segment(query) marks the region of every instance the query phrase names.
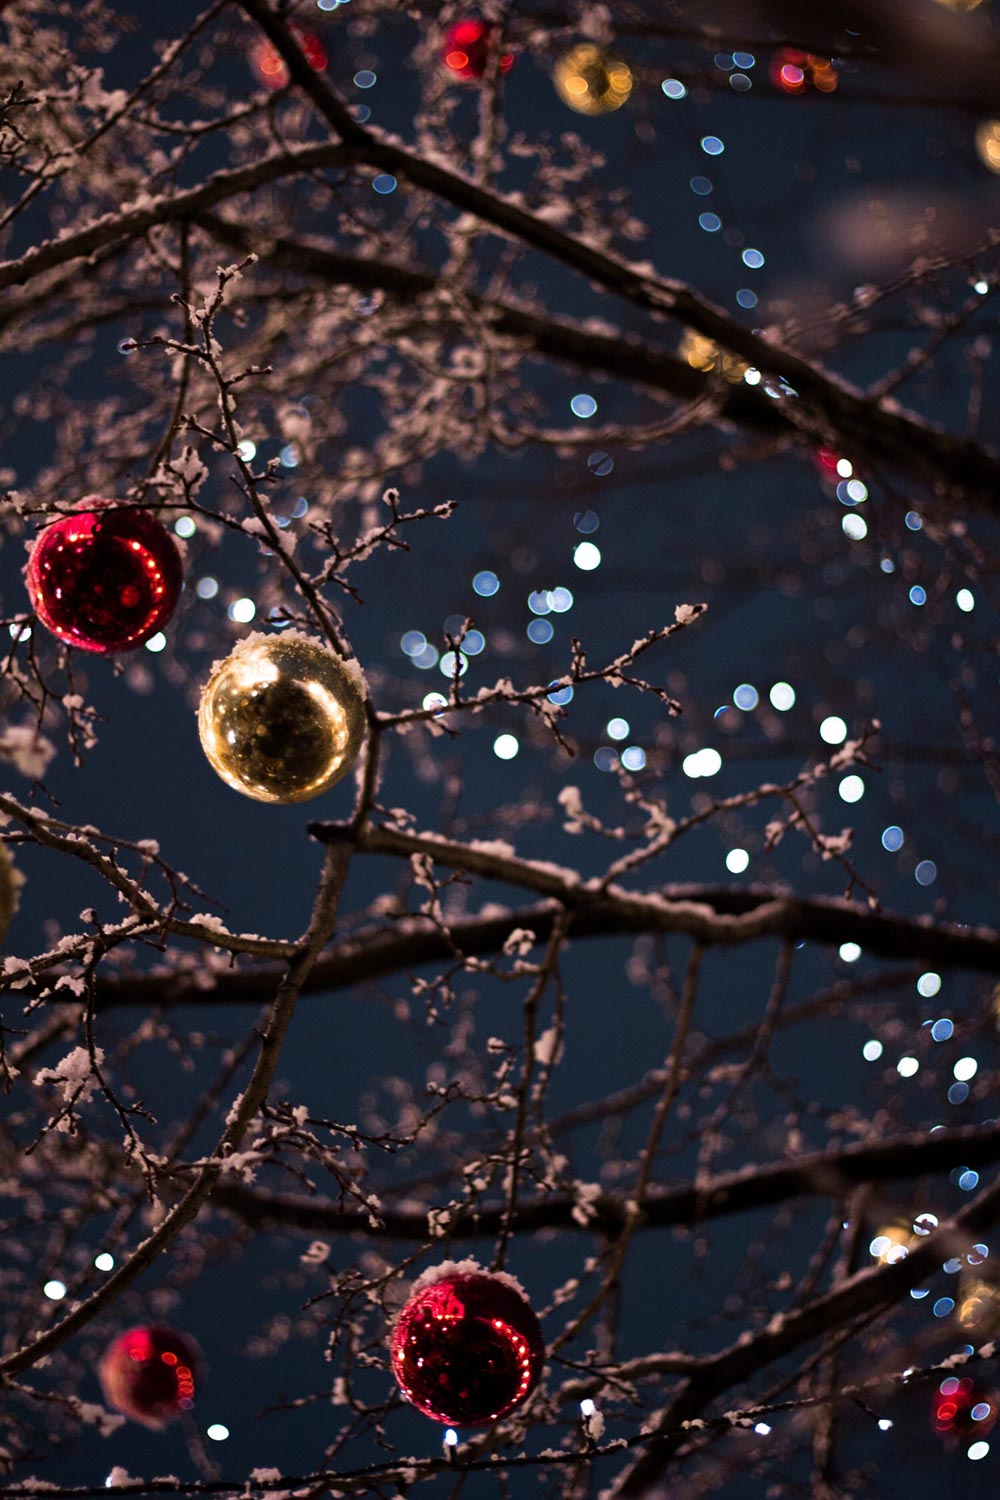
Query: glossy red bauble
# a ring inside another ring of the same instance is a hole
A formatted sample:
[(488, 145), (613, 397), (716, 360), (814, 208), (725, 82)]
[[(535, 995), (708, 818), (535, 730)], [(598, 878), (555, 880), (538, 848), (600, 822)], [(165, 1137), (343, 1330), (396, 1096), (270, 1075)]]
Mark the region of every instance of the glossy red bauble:
[[(463, 20), (453, 25), (447, 32), (442, 52), (443, 61), (452, 73), (463, 79), (482, 79), (490, 62), (491, 27), (481, 20)], [(500, 74), (506, 74), (514, 64), (513, 54), (504, 52), (497, 59), (497, 68)]]
[(499, 1419), (519, 1404), (538, 1383), (546, 1350), (538, 1321), (529, 1304), (509, 1279), (484, 1272), (457, 1270), (417, 1287), (396, 1322), (391, 1339), (392, 1369), (404, 1397), (430, 1418), (453, 1425), (482, 1425)]
[(148, 1325), (130, 1329), (114, 1340), (102, 1356), (98, 1371), (105, 1400), (112, 1407), (133, 1420), (153, 1429), (160, 1429), (193, 1405), (196, 1384), (201, 1379), (201, 1356), (197, 1344), (187, 1335), (164, 1325)]
[(106, 654), (128, 651), (142, 644), (165, 625), (175, 608), (184, 581), (180, 555), (169, 533), (150, 512), (88, 497), (72, 515), (65, 516), (42, 531), (33, 544), (25, 576), (33, 607), (42, 623), (67, 645)]

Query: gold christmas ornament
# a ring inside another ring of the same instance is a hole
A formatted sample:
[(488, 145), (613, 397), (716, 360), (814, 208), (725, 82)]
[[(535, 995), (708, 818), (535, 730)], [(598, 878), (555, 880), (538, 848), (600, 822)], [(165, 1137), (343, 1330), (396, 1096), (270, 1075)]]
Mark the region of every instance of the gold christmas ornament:
[(318, 642), (292, 631), (276, 637), (256, 632), (243, 639), (225, 660), (217, 664), (203, 690), (198, 713), (199, 734), (204, 752), (216, 772), (230, 787), (260, 801), (285, 804), (310, 800), (327, 790), (348, 773), (360, 750), (365, 734), (365, 685), (358, 663), (340, 659)]
[(976, 130), (975, 141), (977, 152), (983, 164), (993, 173), (1000, 173), (1000, 120), (994, 119), (981, 121)]
[(678, 351), (691, 367), (704, 373), (720, 371), (728, 383), (739, 384), (750, 367), (747, 362), (731, 352), (722, 349), (712, 340), (688, 328), (684, 333)]
[(560, 99), (572, 109), (585, 115), (598, 115), (614, 112), (626, 103), (632, 91), (633, 81), (631, 71), (624, 62), (590, 43), (583, 43), (572, 48), (558, 59), (552, 73), (553, 82)]
[(916, 1231), (910, 1220), (898, 1217), (880, 1229), (871, 1241), (869, 1248), (870, 1254), (882, 1264), (893, 1264), (906, 1257), (915, 1244), (919, 1243), (918, 1235), (928, 1232), (922, 1228)]
[(992, 1338), (1000, 1329), (1000, 1289), (994, 1282), (970, 1276), (961, 1278), (957, 1310), (957, 1318), (962, 1328), (978, 1338)]
[(4, 939), (12, 919), (18, 908), (20, 887), (23, 882), (23, 877), (16, 869), (6, 844), (0, 841), (0, 943)]

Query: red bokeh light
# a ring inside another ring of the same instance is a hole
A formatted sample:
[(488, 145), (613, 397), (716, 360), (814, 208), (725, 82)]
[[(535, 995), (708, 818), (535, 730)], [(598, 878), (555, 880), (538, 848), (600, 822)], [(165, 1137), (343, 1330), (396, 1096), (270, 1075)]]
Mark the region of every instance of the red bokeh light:
[[(443, 62), (455, 76), (465, 79), (481, 79), (485, 74), (490, 63), (490, 51), (491, 29), (488, 24), (480, 20), (464, 20), (454, 24), (447, 32), (442, 52)], [(498, 57), (497, 67), (500, 74), (506, 74), (514, 64), (514, 54), (504, 52)]]
[[(252, 66), (260, 82), (270, 89), (276, 90), (285, 86), (289, 80), (289, 73), (283, 58), (270, 42), (262, 40), (254, 48), (251, 55)], [(292, 26), (292, 31), (310, 66), (318, 73), (326, 70), (328, 58), (321, 40), (313, 33)]]
[(785, 94), (800, 95), (812, 88), (820, 92), (830, 93), (837, 89), (839, 81), (835, 66), (831, 60), (793, 49), (783, 49), (773, 58), (770, 69), (771, 82)]
[(948, 1441), (960, 1442), (975, 1438), (983, 1438), (995, 1426), (998, 1415), (997, 1395), (979, 1390), (972, 1378), (949, 1376), (942, 1381), (932, 1398), (931, 1416), (934, 1430)]

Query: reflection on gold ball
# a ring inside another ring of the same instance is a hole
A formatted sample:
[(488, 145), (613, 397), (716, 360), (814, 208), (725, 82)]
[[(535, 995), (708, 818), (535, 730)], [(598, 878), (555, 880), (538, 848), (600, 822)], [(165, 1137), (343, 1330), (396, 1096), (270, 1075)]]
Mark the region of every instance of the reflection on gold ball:
[(749, 367), (748, 363), (737, 356), (721, 348), (712, 340), (689, 329), (683, 335), (679, 349), (681, 355), (692, 368), (707, 373), (718, 370), (730, 384), (740, 383)]
[(589, 42), (574, 47), (557, 60), (552, 75), (556, 90), (561, 100), (575, 111), (589, 116), (613, 112), (626, 103), (632, 91), (633, 81), (631, 71), (625, 63)]
[(993, 173), (1000, 173), (1000, 120), (983, 120), (977, 128), (975, 139), (977, 152), (984, 165)]
[(964, 13), (970, 12), (978, 7), (982, 2), (982, 0), (937, 0), (937, 3), (955, 12)]
[(271, 803), (296, 803), (312, 799), (329, 789), (349, 771), (361, 748), (365, 729), (363, 680), (353, 661), (350, 668), (319, 643), (296, 634), (271, 637), (255, 632), (240, 642), (230, 656), (216, 666), (202, 692), (198, 716), (200, 740), (209, 762), (227, 785), (255, 799)]
[(6, 844), (0, 841), (0, 942), (3, 941), (19, 903), (19, 891), (23, 878), (14, 866), (12, 858)]

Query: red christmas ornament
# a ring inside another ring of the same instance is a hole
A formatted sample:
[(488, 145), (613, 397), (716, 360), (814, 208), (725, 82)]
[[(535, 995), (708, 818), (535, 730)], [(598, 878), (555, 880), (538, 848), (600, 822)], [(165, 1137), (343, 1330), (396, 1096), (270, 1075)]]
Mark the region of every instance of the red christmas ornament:
[(971, 1378), (950, 1376), (943, 1380), (932, 1398), (932, 1423), (935, 1431), (951, 1443), (986, 1437), (996, 1423), (998, 1415), (998, 1401), (995, 1394), (981, 1392)]
[(199, 1348), (190, 1336), (164, 1325), (147, 1325), (128, 1330), (110, 1344), (101, 1359), (98, 1370), (104, 1397), (109, 1405), (133, 1420), (151, 1429), (160, 1429), (192, 1407), (196, 1384), (201, 1378), (202, 1362)]
[[(251, 55), (252, 66), (260, 82), (268, 88), (276, 90), (285, 86), (289, 79), (288, 69), (281, 55), (268, 40), (261, 40), (254, 48)], [(316, 35), (293, 26), (291, 30), (307, 61), (314, 71), (320, 72), (325, 71), (328, 61), (327, 55), (321, 41)]]
[[(486, 72), (490, 59), (491, 26), (480, 20), (463, 20), (453, 25), (447, 32), (442, 53), (444, 64), (457, 76), (464, 79), (481, 79)], [(512, 53), (502, 53), (497, 62), (499, 74), (506, 74), (513, 66), (515, 59)]]
[(528, 1302), (508, 1279), (492, 1274), (458, 1268), (422, 1286), (420, 1282), (399, 1316), (391, 1336), (392, 1369), (404, 1397), (426, 1415), (447, 1425), (485, 1425), (507, 1414), (527, 1396), (539, 1380), (545, 1351), (540, 1325)]
[(180, 555), (169, 533), (148, 511), (89, 497), (74, 511), (43, 530), (33, 544), (26, 572), (27, 586), (34, 609), (42, 623), (63, 642), (87, 650), (107, 654), (132, 650), (157, 632), (168, 621), (176, 605), (184, 579)]

